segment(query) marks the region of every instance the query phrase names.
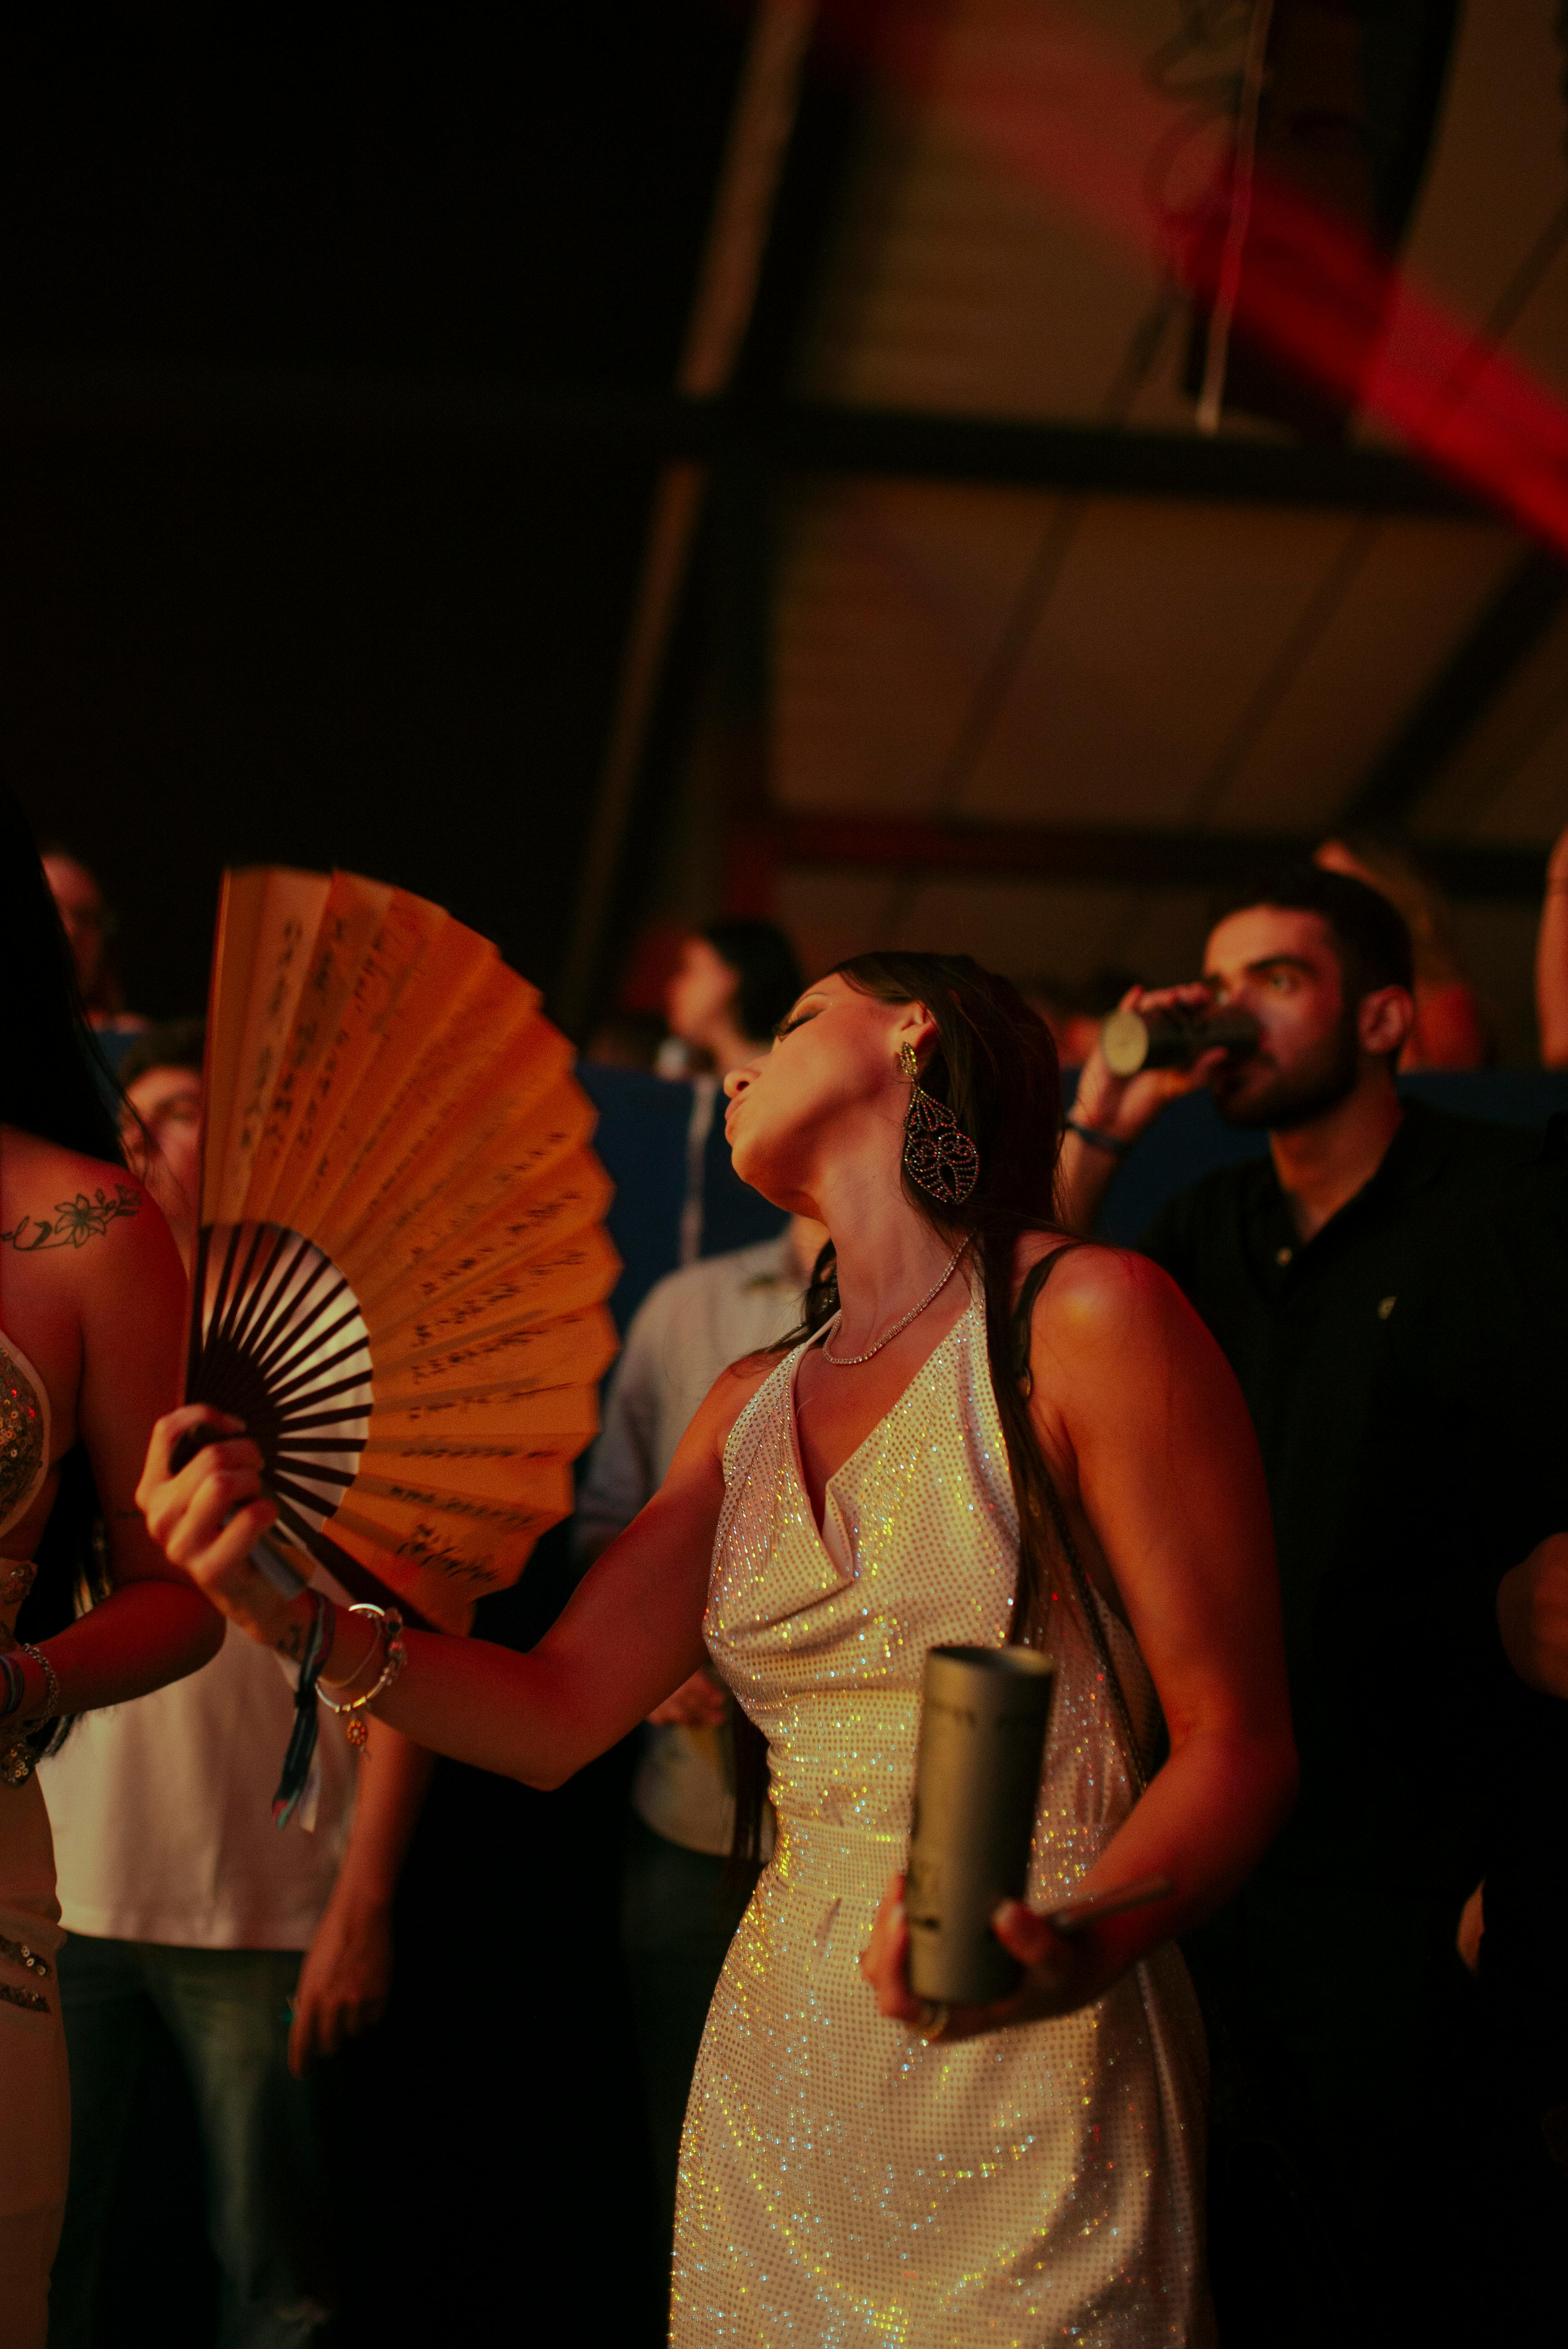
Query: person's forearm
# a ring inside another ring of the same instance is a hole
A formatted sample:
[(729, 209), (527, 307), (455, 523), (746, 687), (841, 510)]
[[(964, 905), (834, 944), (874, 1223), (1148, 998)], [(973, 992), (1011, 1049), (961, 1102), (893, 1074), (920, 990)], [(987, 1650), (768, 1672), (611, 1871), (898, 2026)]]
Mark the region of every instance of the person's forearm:
[[(376, 1717), (428, 1751), (545, 1789), (556, 1787), (622, 1737), (702, 1659), (699, 1635), (661, 1670), (623, 1686), (589, 1636), (587, 1649), (571, 1634), (580, 1594), (548, 1636), (535, 1649), (524, 1654), (478, 1640), (405, 1630), (406, 1666), (372, 1709)], [(322, 1671), (327, 1694), (365, 1691), (365, 1621), (339, 1610), (333, 1647)], [(289, 1633), (281, 1651), (297, 1659), (310, 1619), (310, 1600), (303, 1596), (288, 1610)]]
[(1216, 1909), (1249, 1875), (1288, 1816), (1296, 1792), (1296, 1762), (1291, 1742), (1202, 1730), (1186, 1738), (1171, 1755), (1079, 1889), (1084, 1894), (1107, 1890), (1153, 1874), (1169, 1878), (1175, 1890), (1168, 1900), (1106, 1920), (1093, 1929), (1103, 1981), (1112, 1982), (1151, 1948), (1189, 1930)]
[[(701, 1410), (659, 1493), (585, 1578), (545, 1640), (527, 1654), (440, 1633), (407, 1631), (398, 1652), (389, 1641), (389, 1617), (373, 1630), (363, 1617), (340, 1607), (327, 1624), (323, 1593), (306, 1589), (286, 1599), (256, 1563), (256, 1546), (275, 1522), (276, 1506), (260, 1489), (260, 1452), (205, 1405), (184, 1405), (157, 1423), (136, 1496), (153, 1538), (248, 1636), (302, 1668), (307, 1657), (331, 1702), (358, 1703), (427, 1749), (543, 1787), (556, 1786), (626, 1734), (703, 1661), (701, 1625), (714, 1533), (722, 1500), (716, 1402)], [(192, 1428), (217, 1425), (220, 1437), (176, 1471), (171, 1450)], [(322, 1657), (316, 1643), (325, 1630), (329, 1651)]]
[[(192, 1673), (206, 1663), (223, 1644), (223, 1620), (192, 1585), (150, 1577), (122, 1584), (78, 1619), (39, 1645), (58, 1681), (57, 1713), (70, 1715), (124, 1702)], [(22, 1717), (41, 1711), (47, 1682), (34, 1659), (19, 1657), (26, 1687)]]
[(1568, 1067), (1568, 834), (1566, 831), (1556, 843), (1549, 864), (1537, 947), (1536, 968), (1536, 993), (1542, 1062), (1548, 1068)]
[(1069, 1230), (1084, 1237), (1090, 1237), (1119, 1164), (1116, 1154), (1087, 1142), (1070, 1129), (1064, 1136), (1058, 1168), (1059, 1195), (1064, 1223)]
[(624, 1510), (612, 1505), (597, 1506), (580, 1500), (572, 1523), (571, 1535), (573, 1563), (580, 1572), (585, 1572), (632, 1521), (642, 1503)]
[(350, 1832), (334, 1897), (363, 1906), (389, 1908), (422, 1807), (436, 1756), (380, 1720), (372, 1720), (360, 1765), (360, 1777)]
[[(523, 1654), (481, 1640), (409, 1631), (403, 1634), (408, 1663), (396, 1682), (373, 1708), (377, 1718), (428, 1751), (539, 1787), (551, 1789), (573, 1775), (601, 1748), (585, 1734), (560, 1674), (538, 1651)], [(333, 1661), (332, 1671), (349, 1668)]]

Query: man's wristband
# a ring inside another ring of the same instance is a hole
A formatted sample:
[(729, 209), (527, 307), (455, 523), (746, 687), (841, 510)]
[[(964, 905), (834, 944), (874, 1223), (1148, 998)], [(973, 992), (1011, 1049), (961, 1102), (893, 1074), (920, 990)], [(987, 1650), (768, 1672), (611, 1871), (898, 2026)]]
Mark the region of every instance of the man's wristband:
[(1106, 1153), (1119, 1160), (1126, 1157), (1133, 1146), (1132, 1143), (1073, 1118), (1065, 1120), (1065, 1130), (1076, 1135), (1092, 1147)]

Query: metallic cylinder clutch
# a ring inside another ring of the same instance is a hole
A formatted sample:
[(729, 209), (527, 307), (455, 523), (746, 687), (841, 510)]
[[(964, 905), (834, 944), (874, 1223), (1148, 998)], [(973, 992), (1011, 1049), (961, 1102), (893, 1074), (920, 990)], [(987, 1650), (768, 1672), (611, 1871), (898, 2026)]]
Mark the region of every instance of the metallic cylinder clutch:
[(909, 1977), (917, 1996), (967, 2004), (1005, 1996), (1015, 1987), (1022, 1969), (995, 1938), (990, 1919), (1000, 1901), (1023, 1897), (1054, 1678), (1051, 1659), (1021, 1647), (991, 1648), (936, 1647), (927, 1654), (905, 1906), (909, 1936)]
[(1243, 1011), (1220, 1008), (1199, 1012), (1173, 1007), (1141, 1012), (1120, 1010), (1110, 1014), (1100, 1026), (1101, 1047), (1108, 1070), (1118, 1078), (1129, 1078), (1145, 1069), (1189, 1068), (1203, 1053), (1220, 1046), (1239, 1058), (1254, 1050), (1262, 1034), (1257, 1021)]

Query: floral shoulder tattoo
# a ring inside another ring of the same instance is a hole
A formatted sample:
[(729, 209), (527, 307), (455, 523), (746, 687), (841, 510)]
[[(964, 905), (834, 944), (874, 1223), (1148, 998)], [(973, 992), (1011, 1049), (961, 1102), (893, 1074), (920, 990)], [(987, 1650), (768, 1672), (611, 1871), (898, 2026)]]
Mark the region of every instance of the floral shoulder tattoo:
[(0, 1231), (0, 1244), (20, 1254), (68, 1247), (78, 1248), (90, 1239), (104, 1237), (112, 1222), (137, 1216), (140, 1195), (130, 1185), (118, 1184), (110, 1196), (99, 1186), (90, 1197), (82, 1192), (72, 1199), (57, 1203), (52, 1216), (41, 1218), (25, 1215), (12, 1230)]

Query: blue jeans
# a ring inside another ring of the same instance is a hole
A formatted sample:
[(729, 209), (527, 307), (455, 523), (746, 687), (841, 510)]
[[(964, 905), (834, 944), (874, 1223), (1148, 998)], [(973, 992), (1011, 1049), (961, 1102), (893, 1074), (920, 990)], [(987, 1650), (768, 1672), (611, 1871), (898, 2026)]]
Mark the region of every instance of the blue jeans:
[(323, 2199), (309, 2098), (286, 2068), (287, 2010), (302, 1961), (298, 1951), (205, 1950), (72, 1935), (59, 1956), (59, 1982), (70, 2073), (72, 2148), (64, 2229), (52, 2286), (49, 2349), (90, 2349), (102, 2247), (126, 2145), (137, 2082), (156, 2018), (169, 2029), (191, 2083), (200, 2122), (207, 2180), (207, 2230), (221, 2276), (220, 2349), (298, 2349), (324, 2318)]

